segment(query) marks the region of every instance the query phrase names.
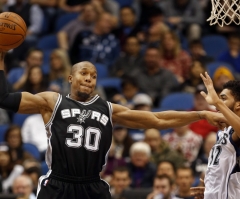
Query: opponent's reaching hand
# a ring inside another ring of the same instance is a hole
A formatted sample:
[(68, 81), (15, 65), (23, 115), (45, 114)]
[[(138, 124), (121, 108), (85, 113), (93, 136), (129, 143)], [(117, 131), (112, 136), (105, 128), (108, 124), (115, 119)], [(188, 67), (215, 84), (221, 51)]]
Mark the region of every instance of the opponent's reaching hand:
[(201, 91), (201, 94), (210, 105), (214, 105), (220, 100), (214, 88), (212, 80), (208, 74), (209, 73), (205, 72), (205, 78), (201, 73), (200, 75), (207, 89), (208, 94), (207, 94), (203, 91)]
[(191, 196), (194, 196), (195, 198), (196, 199), (204, 199), (204, 195), (205, 187), (192, 187), (190, 188)]

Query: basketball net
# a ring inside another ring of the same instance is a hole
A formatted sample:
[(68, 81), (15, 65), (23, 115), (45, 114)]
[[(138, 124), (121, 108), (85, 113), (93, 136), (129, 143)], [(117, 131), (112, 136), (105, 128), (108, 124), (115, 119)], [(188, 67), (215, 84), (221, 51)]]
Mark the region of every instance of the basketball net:
[(225, 25), (229, 25), (233, 22), (238, 25), (240, 24), (240, 0), (211, 0), (212, 3), (212, 7), (211, 16), (206, 20), (209, 21), (211, 26), (217, 24), (222, 27)]

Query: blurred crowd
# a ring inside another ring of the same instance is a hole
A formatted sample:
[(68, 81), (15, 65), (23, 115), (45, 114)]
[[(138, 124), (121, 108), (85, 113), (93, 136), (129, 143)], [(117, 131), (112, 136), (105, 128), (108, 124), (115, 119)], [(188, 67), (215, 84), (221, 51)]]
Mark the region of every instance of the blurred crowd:
[[(205, 89), (199, 74), (208, 71), (213, 80), (216, 91), (220, 92), (224, 83), (230, 80), (239, 79), (240, 71), (240, 28), (233, 24), (224, 27), (210, 26), (206, 20), (210, 15), (211, 9), (211, 0), (0, 0), (0, 12), (8, 11), (17, 13), (25, 20), (27, 27), (27, 35), (23, 44), (7, 53), (5, 66), (8, 83), (8, 89), (12, 92), (26, 91), (34, 94), (44, 91), (52, 91), (67, 95), (70, 89), (68, 78), (72, 65), (81, 61), (90, 61), (96, 65), (98, 72), (98, 81), (95, 93), (108, 101), (120, 104), (134, 110), (155, 111), (163, 111), (169, 109), (173, 109), (182, 111), (203, 110), (215, 111), (214, 107), (209, 106), (199, 92)], [(218, 129), (204, 120), (202, 120), (180, 128), (163, 130), (151, 129), (128, 129), (122, 126), (114, 126), (112, 142), (106, 167), (100, 176), (110, 184), (113, 199), (128, 199), (132, 198), (141, 199), (170, 199), (177, 198), (192, 199), (189, 188), (200, 184), (206, 170), (209, 153), (216, 140), (216, 133)], [(47, 138), (44, 124), (40, 115), (23, 115), (10, 112), (0, 109), (0, 171), (1, 183), (0, 190), (2, 194), (20, 194), (19, 199), (36, 199), (38, 178), (47, 172), (48, 168), (44, 161), (47, 144)], [(178, 96), (188, 96), (188, 101)], [(172, 95), (173, 102), (168, 101)]]

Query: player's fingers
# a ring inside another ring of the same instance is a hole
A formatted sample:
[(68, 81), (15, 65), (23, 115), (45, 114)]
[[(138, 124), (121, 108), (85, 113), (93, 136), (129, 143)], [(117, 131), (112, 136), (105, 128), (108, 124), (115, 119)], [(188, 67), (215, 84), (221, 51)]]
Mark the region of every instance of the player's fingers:
[(205, 99), (207, 96), (207, 94), (203, 91), (201, 91), (200, 93)]

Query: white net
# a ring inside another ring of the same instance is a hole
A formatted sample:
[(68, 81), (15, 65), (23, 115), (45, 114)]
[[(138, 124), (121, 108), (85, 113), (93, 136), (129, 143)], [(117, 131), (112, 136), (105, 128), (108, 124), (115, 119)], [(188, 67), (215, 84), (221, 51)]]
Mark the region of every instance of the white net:
[(217, 24), (221, 26), (221, 27), (225, 25), (229, 25), (232, 23), (234, 23), (238, 25), (240, 24), (240, 0), (211, 0), (212, 3), (212, 7), (211, 16), (206, 20), (210, 22), (210, 25), (215, 25)]

